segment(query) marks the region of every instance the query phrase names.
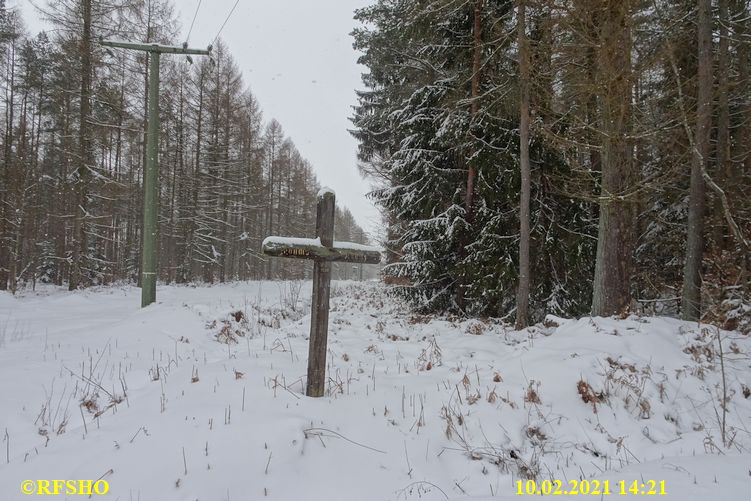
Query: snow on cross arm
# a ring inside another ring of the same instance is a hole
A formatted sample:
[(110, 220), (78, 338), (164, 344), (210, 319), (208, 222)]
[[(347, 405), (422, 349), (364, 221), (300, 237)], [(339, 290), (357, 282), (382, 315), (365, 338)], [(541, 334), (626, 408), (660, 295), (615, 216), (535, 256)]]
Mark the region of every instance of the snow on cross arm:
[[(319, 238), (284, 237), (278, 236), (269, 236), (264, 239), (262, 243), (262, 248), (273, 247), (313, 246), (323, 246)], [(335, 239), (331, 248), (337, 250), (359, 251), (366, 252), (382, 252), (385, 250), (380, 247), (344, 241), (336, 241)]]
[(346, 250), (358, 251), (369, 252), (384, 252), (384, 249), (381, 247), (344, 241), (336, 241), (336, 239), (333, 243), (333, 249)]
[(285, 237), (277, 236), (267, 236), (262, 243), (262, 247), (273, 246), (283, 247), (296, 246), (322, 246), (320, 238)]

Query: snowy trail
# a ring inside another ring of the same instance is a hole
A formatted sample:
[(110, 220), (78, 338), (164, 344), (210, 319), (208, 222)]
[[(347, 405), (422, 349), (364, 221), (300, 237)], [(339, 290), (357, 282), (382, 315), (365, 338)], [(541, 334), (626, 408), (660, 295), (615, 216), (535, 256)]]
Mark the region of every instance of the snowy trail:
[[(736, 333), (724, 333), (729, 400), (728, 426), (734, 437), (730, 447), (722, 447), (716, 415), (719, 378), (711, 331), (671, 319), (553, 319), (547, 324), (516, 333), (498, 322), (413, 316), (386, 297), (378, 284), (337, 283), (333, 292), (329, 339), (329, 396), (315, 400), (302, 396), (307, 353), (309, 284), (298, 285), (266, 282), (200, 287), (159, 287), (159, 304), (140, 310), (138, 289), (117, 287), (70, 293), (52, 289), (18, 298), (0, 295), (0, 319), (23, 328), (6, 330), (0, 349), (0, 433), (8, 429), (10, 463), (0, 465), (1, 499), (27, 499), (18, 489), (23, 479), (96, 479), (105, 474), (111, 488), (105, 499), (138, 500), (372, 500), (515, 499), (515, 481), (534, 471), (541, 478), (571, 479), (580, 477), (629, 481), (647, 478), (666, 481), (669, 500), (696, 494), (719, 500), (735, 499), (750, 486), (751, 401), (742, 390), (751, 383), (750, 341)], [(577, 381), (585, 381), (601, 401), (586, 404), (577, 392)], [(218, 343), (216, 334), (238, 342)]]

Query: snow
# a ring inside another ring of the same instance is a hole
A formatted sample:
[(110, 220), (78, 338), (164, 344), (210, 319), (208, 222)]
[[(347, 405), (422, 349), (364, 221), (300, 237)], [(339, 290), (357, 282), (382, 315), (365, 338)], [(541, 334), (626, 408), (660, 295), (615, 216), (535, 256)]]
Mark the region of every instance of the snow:
[[(320, 238), (310, 239), (312, 238), (283, 237), (277, 236), (269, 236), (264, 239), (262, 243), (262, 247), (273, 246), (321, 246)], [(384, 252), (381, 247), (365, 245), (351, 242), (339, 241), (334, 241), (332, 248), (338, 250), (345, 250), (369, 252)]]
[(340, 242), (334, 239), (334, 249), (339, 250), (361, 251), (364, 252), (383, 252), (383, 249), (381, 247), (377, 247), (373, 245), (369, 245), (357, 244), (353, 242)]
[(339, 250), (347, 250), (369, 252), (376, 252), (380, 253), (384, 251), (384, 249), (380, 247), (361, 244), (351, 242), (335, 241), (333, 243), (333, 248)]
[(335, 196), (335, 191), (331, 188), (324, 186), (319, 190), (317, 194), (317, 198), (320, 199), (327, 195), (328, 194), (332, 194), (330, 195)]
[(270, 245), (281, 246), (321, 246), (320, 238), (310, 239), (312, 238), (285, 237), (277, 236), (269, 236), (264, 239), (262, 243), (262, 247), (266, 247)]
[[(24, 479), (97, 479), (111, 469), (107, 499), (212, 500), (383, 500), (518, 499), (514, 484), (524, 472), (539, 471), (539, 478), (620, 480), (665, 479), (667, 499), (743, 500), (751, 478), (751, 397), (744, 395), (751, 383), (751, 338), (722, 330), (727, 400), (727, 448), (721, 439), (722, 385), (715, 328), (665, 318), (548, 318), (544, 324), (517, 332), (498, 321), (414, 316), (385, 295), (379, 283), (333, 282), (329, 327), (328, 392), (321, 400), (304, 397), (311, 282), (249, 282), (212, 286), (159, 286), (157, 304), (139, 309), (140, 289), (122, 286), (71, 292), (51, 287), (16, 297), (0, 292), (0, 433), (9, 435), (1, 447), (0, 490), (6, 499), (23, 499), (18, 487)], [(598, 402), (585, 403), (576, 387), (584, 381)]]

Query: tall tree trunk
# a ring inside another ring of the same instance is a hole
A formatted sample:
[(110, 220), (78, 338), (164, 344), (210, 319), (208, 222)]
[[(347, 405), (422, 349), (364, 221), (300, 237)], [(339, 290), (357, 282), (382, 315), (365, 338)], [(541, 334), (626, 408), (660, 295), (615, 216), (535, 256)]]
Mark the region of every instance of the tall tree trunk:
[(530, 96), (529, 45), (526, 33), (526, 9), (525, 0), (518, 0), (518, 18), (517, 22), (519, 55), (520, 118), (520, 160), (521, 182), (520, 207), (520, 237), (519, 260), (519, 282), (517, 294), (517, 306), (515, 327), (518, 330), (527, 327), (530, 283), (530, 186), (531, 180), (529, 151), (530, 119)]
[[(716, 155), (716, 171), (715, 180), (724, 190), (730, 177), (730, 121), (729, 98), (730, 77), (729, 66), (730, 59), (729, 46), (729, 15), (728, 0), (719, 0), (719, 39), (717, 72), (718, 76), (718, 111)], [(712, 211), (714, 243), (720, 249), (725, 248), (725, 219), (723, 207), (719, 197), (715, 197)]]
[[(32, 166), (34, 179), (36, 179), (39, 172), (40, 151), (43, 111), (43, 104), (46, 98), (45, 77), (45, 70), (43, 69), (40, 76), (37, 99), (37, 114), (36, 123), (33, 127), (32, 152)], [(42, 252), (38, 244), (40, 239), (41, 234), (40, 229), (43, 225), (44, 217), (41, 212), (41, 204), (37, 197), (37, 208), (40, 212), (35, 213), (30, 245), (35, 249), (33, 262), (32, 275), (32, 289), (35, 290), (37, 275), (39, 269), (40, 259)], [(49, 243), (49, 232), (42, 240), (43, 243)], [(46, 217), (49, 217), (49, 210)]]
[[(473, 19), (473, 58), (471, 82), (471, 94), (470, 114), (473, 119), (479, 110), (479, 94), (481, 71), (482, 41), (482, 13), (484, 0), (474, 0)], [(470, 161), (468, 167), (466, 193), (465, 194), (465, 207), (467, 214), (467, 221), (472, 221), (474, 208), (474, 188), (477, 171), (473, 161)]]
[(593, 289), (592, 315), (606, 316), (624, 312), (631, 304), (630, 284), (635, 236), (635, 216), (630, 191), (633, 187), (635, 177), (632, 145), (629, 136), (631, 129), (632, 76), (631, 71), (631, 0), (600, 0), (602, 19), (600, 30), (599, 51), (603, 141), (602, 172), (598, 239)]
[[(24, 262), (24, 257), (31, 260), (32, 256), (24, 256), (22, 250), (25, 237), (24, 228), (27, 218), (27, 189), (30, 178), (30, 167), (28, 155), (28, 138), (27, 134), (28, 114), (28, 88), (25, 89), (21, 98), (18, 131), (18, 141), (17, 150), (13, 164), (13, 175), (14, 205), (13, 224), (14, 232), (12, 240), (13, 247), (9, 275), (9, 286), (14, 295), (17, 291), (18, 283), (21, 278)], [(25, 73), (28, 74), (28, 66)]]
[(189, 260), (190, 264), (189, 268), (192, 277), (200, 275), (202, 266), (197, 257), (197, 246), (199, 245), (197, 236), (198, 230), (198, 219), (200, 210), (199, 205), (199, 191), (203, 189), (202, 160), (203, 124), (205, 72), (202, 66), (199, 74), (198, 91), (199, 91), (198, 100), (195, 148), (194, 182), (192, 189), (193, 217), (190, 218), (189, 238), (187, 243), (188, 249), (186, 256)]
[(72, 191), (67, 180), (71, 170), (71, 137), (73, 133), (71, 124), (73, 111), (72, 99), (70, 93), (65, 93), (63, 98), (64, 102), (62, 117), (62, 125), (60, 133), (60, 147), (62, 155), (62, 160), (59, 164), (57, 175), (57, 188), (56, 192), (58, 205), (60, 213), (56, 216), (56, 223), (53, 227), (55, 234), (55, 255), (60, 263), (55, 279), (55, 284), (59, 286), (63, 285), (65, 278), (69, 275), (68, 254), (68, 237), (71, 206)]
[[(177, 265), (177, 240), (178, 202), (177, 198), (178, 194), (178, 184), (182, 179), (181, 165), (182, 149), (180, 134), (178, 131), (178, 136), (175, 148), (175, 157), (172, 163), (172, 174), (169, 189), (170, 189), (169, 217), (168, 225), (169, 229), (163, 237), (166, 241), (165, 245), (167, 254), (166, 259), (167, 263), (165, 273), (166, 284), (170, 284), (174, 281), (177, 281), (176, 275)], [(178, 122), (177, 126), (179, 131), (182, 126)], [(180, 177), (178, 177), (178, 171), (180, 171)]]
[[(269, 193), (268, 198), (269, 202), (267, 220), (267, 235), (273, 235), (273, 217), (274, 209), (273, 211), (274, 199), (274, 179), (275, 145), (272, 141), (271, 149), (271, 153), (269, 171)], [(272, 280), (272, 260), (266, 257), (266, 280)]]
[(88, 209), (88, 193), (91, 176), (91, 148), (90, 115), (91, 105), (90, 101), (91, 89), (92, 56), (91, 47), (91, 23), (92, 17), (91, 0), (82, 0), (83, 27), (80, 47), (81, 67), (80, 111), (79, 120), (79, 156), (75, 184), (76, 182), (75, 197), (76, 202), (74, 226), (72, 268), (69, 283), (69, 289), (74, 290), (82, 284), (82, 270), (88, 251), (86, 220)]
[[(234, 225), (231, 217), (232, 207), (231, 199), (234, 195), (236, 188), (233, 183), (234, 179), (230, 167), (230, 124), (233, 118), (232, 111), (232, 95), (229, 71), (227, 77), (226, 95), (224, 101), (224, 116), (222, 133), (224, 140), (222, 146), (221, 163), (221, 179), (228, 183), (226, 188), (222, 189), (222, 216), (225, 223), (221, 225), (222, 231), (221, 247), (222, 255), (219, 262), (219, 280), (223, 283), (234, 275), (230, 265), (230, 258), (232, 254), (234, 245)], [(232, 237), (233, 242), (229, 242)]]
[(737, 7), (735, 15), (736, 20), (736, 31), (735, 39), (738, 40), (737, 49), (739, 64), (739, 87), (747, 91), (742, 107), (742, 124), (738, 129), (738, 140), (734, 141), (739, 151), (733, 158), (740, 164), (739, 174), (744, 175), (751, 175), (751, 98), (748, 94), (751, 84), (751, 72), (750, 68), (751, 62), (751, 41), (749, 37), (751, 33), (751, 11), (747, 6), (746, 0), (737, 0)]
[[(120, 85), (116, 126), (115, 145), (114, 177), (117, 182), (122, 182), (123, 177), (121, 170), (123, 143), (123, 132), (125, 101), (125, 60), (123, 59), (121, 71)], [(120, 248), (120, 241), (121, 241), (119, 217), (116, 217), (113, 223), (113, 232), (112, 259), (113, 263), (112, 268), (112, 276), (114, 281), (123, 276), (127, 276), (127, 267), (126, 260), (122, 258), (127, 256), (127, 252), (123, 252)], [(115, 210), (115, 205), (118, 201), (113, 201), (113, 214)]]
[[(470, 82), (470, 111), (469, 128), (467, 132), (467, 140), (474, 143), (472, 136), (476, 116), (480, 108), (479, 98), (480, 94), (482, 50), (482, 15), (484, 0), (474, 0), (473, 8), (472, 43), (472, 72)], [(464, 154), (471, 157), (467, 164), (467, 172), (466, 189), (464, 198), (465, 216), (466, 221), (470, 226), (474, 219), (474, 208), (475, 184), (477, 173), (475, 144), (471, 144)], [(465, 274), (459, 274), (455, 291), (455, 297), (456, 305), (463, 310), (466, 302), (464, 293), (467, 286)], [(459, 242), (459, 261), (465, 260), (467, 253), (466, 248), (469, 238), (465, 234)]]
[[(743, 92), (741, 101), (740, 118), (740, 124), (733, 130), (733, 160), (731, 166), (732, 171), (729, 176), (735, 179), (751, 176), (751, 96), (748, 91), (751, 87), (750, 55), (751, 49), (751, 42), (748, 38), (751, 28), (751, 13), (748, 8), (746, 0), (736, 0), (734, 7), (734, 38), (737, 42), (738, 74), (738, 88)], [(743, 276), (741, 281), (747, 293), (751, 293), (751, 256), (746, 255), (742, 260)], [(735, 200), (743, 201), (743, 183), (732, 183), (729, 191)]]
[(712, 37), (711, 0), (698, 0), (698, 79), (697, 102), (697, 121), (695, 133), (695, 145), (691, 173), (687, 230), (686, 255), (684, 270), (681, 312), (684, 320), (699, 320), (701, 313), (701, 268), (704, 246), (703, 232), (704, 228), (705, 194), (705, 184), (702, 172), (706, 167), (709, 154), (712, 113), (713, 84), (712, 71)]
[(13, 182), (13, 158), (12, 154), (15, 102), (14, 104), (15, 76), (15, 42), (11, 42), (9, 58), (9, 74), (7, 80), (5, 110), (6, 119), (3, 155), (4, 167), (2, 185), (4, 191), (0, 200), (0, 290), (7, 290), (10, 276), (11, 250), (12, 242), (10, 221), (13, 216), (13, 199), (11, 195), (14, 189)]
[(187, 208), (186, 196), (189, 191), (189, 177), (185, 168), (185, 111), (184, 74), (181, 70), (181, 76), (178, 86), (178, 92), (177, 130), (178, 180), (177, 197), (176, 218), (175, 225), (176, 229), (174, 238), (179, 239), (175, 251), (175, 282), (182, 283), (187, 281), (185, 265), (186, 248), (188, 236), (184, 231), (186, 227), (185, 223)]

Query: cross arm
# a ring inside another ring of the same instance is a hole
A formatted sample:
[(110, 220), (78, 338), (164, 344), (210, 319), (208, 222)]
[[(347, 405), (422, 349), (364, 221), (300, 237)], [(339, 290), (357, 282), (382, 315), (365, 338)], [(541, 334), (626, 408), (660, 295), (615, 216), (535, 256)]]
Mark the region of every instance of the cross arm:
[(327, 247), (322, 245), (319, 238), (312, 239), (306, 238), (292, 238), (271, 236), (265, 239), (262, 244), (262, 250), (265, 255), (271, 256), (334, 262), (344, 262), (370, 264), (378, 264), (381, 260), (381, 248), (369, 246), (348, 242), (340, 242), (334, 241), (332, 247)]
[(149, 43), (145, 44), (141, 43), (135, 43), (107, 40), (100, 40), (100, 44), (104, 46), (153, 52), (178, 54), (209, 55), (210, 53), (210, 48), (207, 50), (187, 48), (187, 47), (168, 46), (155, 43)]

